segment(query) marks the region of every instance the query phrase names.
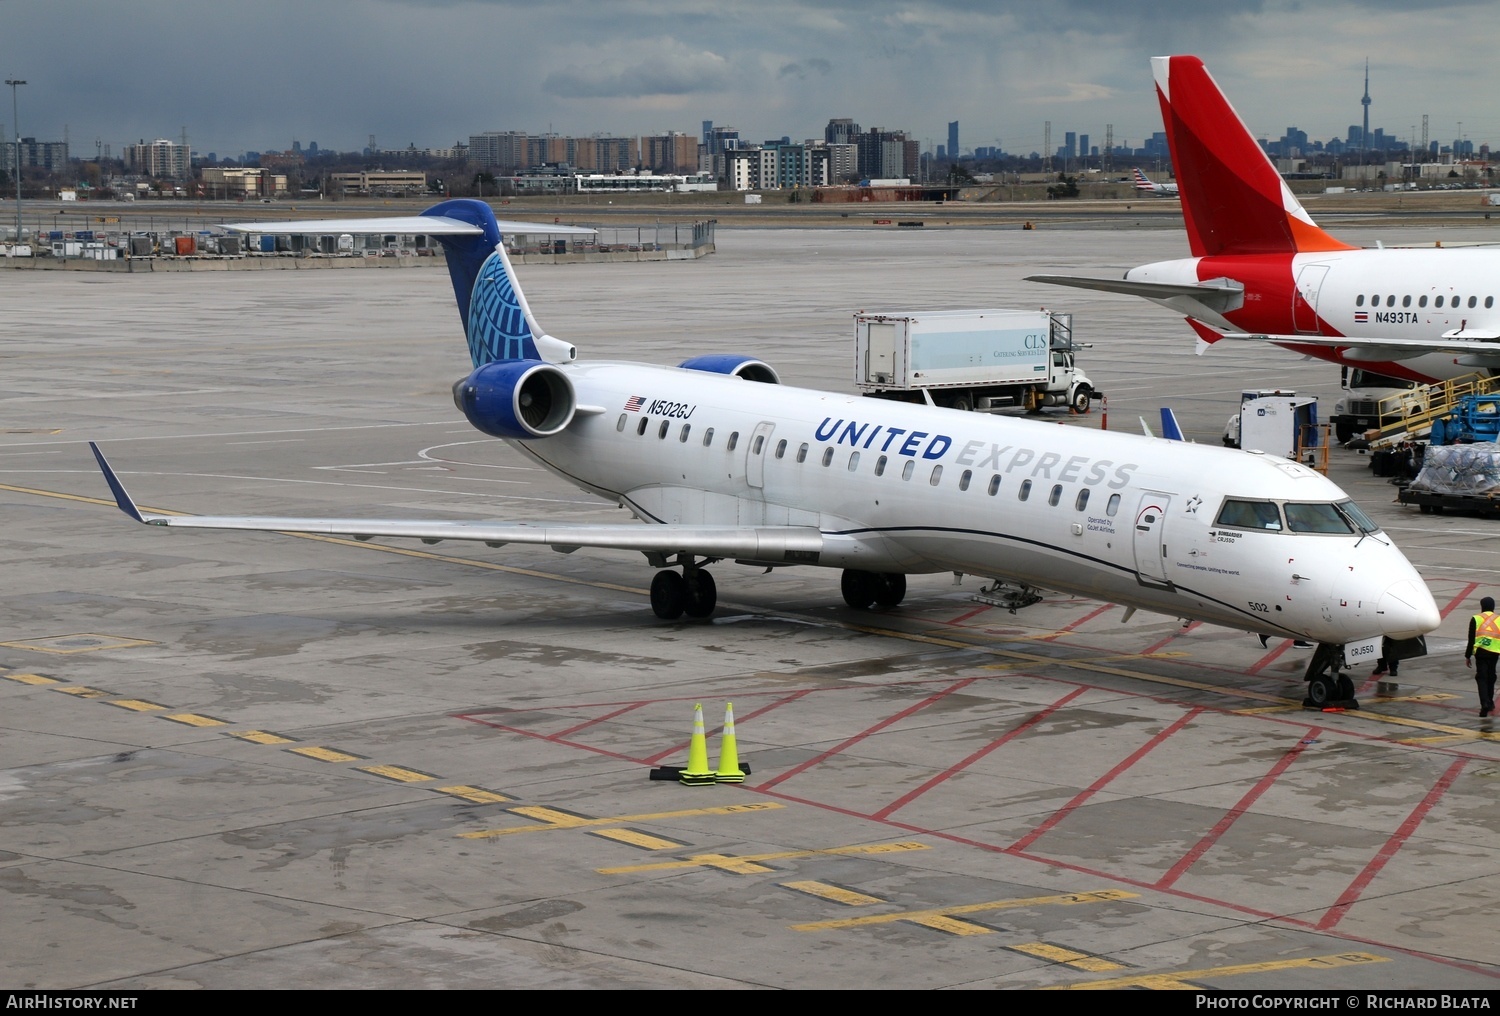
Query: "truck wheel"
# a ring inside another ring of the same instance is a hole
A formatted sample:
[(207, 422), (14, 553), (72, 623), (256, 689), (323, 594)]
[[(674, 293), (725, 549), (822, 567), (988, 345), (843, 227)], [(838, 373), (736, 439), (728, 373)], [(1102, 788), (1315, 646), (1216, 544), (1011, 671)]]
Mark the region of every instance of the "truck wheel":
[(949, 404), (950, 407), (956, 410), (967, 412), (973, 410), (973, 404), (971, 398), (966, 394), (961, 394), (953, 396)]
[(1345, 444), (1354, 436), (1355, 432), (1353, 426), (1343, 423), (1337, 423), (1334, 427), (1335, 437), (1340, 444)]
[(1081, 415), (1089, 412), (1091, 404), (1091, 390), (1086, 386), (1080, 386), (1075, 392), (1072, 399), (1071, 407), (1073, 411)]

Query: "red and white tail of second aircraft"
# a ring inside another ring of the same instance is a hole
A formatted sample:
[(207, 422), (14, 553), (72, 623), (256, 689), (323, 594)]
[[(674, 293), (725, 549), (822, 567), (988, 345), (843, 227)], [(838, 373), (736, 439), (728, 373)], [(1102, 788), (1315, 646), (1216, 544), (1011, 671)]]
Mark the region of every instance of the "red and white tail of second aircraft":
[(1302, 354), (1411, 381), (1436, 382), (1480, 370), (1500, 370), (1500, 246), (1357, 248), (1321, 230), (1289, 188), (1197, 56), (1179, 55), (1153, 58), (1153, 71), (1192, 257), (1134, 267), (1120, 280), (1035, 275), (1032, 280), (1143, 297), (1184, 315), (1199, 337), (1199, 352), (1223, 338), (1271, 342)]

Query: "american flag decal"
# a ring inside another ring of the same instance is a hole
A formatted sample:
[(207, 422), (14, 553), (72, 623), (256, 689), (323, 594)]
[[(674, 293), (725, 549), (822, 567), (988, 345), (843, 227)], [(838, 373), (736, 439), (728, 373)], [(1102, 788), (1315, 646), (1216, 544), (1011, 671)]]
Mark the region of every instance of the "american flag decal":
[(631, 396), (625, 405), (625, 412), (638, 412), (641, 408), (645, 398), (641, 396)]
[(1354, 313), (1354, 319), (1356, 323), (1366, 323), (1368, 320), (1368, 312), (1359, 311)]

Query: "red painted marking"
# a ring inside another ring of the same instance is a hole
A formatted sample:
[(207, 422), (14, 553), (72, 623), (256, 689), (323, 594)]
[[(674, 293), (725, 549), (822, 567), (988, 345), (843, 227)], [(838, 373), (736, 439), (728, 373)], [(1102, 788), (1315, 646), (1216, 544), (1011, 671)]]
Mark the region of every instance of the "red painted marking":
[(1184, 714), (1125, 759), (1095, 781), (1031, 832), (1010, 845), (1006, 850), (1023, 851), (1070, 815), (1076, 809), (1143, 758), (1151, 751), (1205, 710), (1201, 707), (1196, 707)]
[(1074, 630), (1113, 608), (1115, 604), (1104, 604), (1104, 605), (1060, 629), (1056, 632), (1036, 641), (1051, 641), (1066, 633)]
[(1141, 651), (1141, 655), (1148, 655), (1158, 651), (1180, 636), (1201, 626), (1201, 622), (1195, 621), (1186, 627), (1182, 628), (1151, 645)]
[(1284, 640), (1273, 650), (1269, 651), (1248, 670), (1249, 673), (1256, 673), (1268, 666), (1287, 651), (1292, 646), (1292, 640)]
[(999, 738), (919, 786), (869, 817), (882, 821), (912, 801), (961, 772), (1017, 736), (1036, 725), (1066, 704), (1090, 689), (1084, 687), (1078, 687), (1065, 696), (1029, 718)]
[(574, 726), (555, 733), (553, 737), (565, 737), (638, 708), (645, 704), (644, 702), (627, 705), (614, 711), (585, 721)]
[(1444, 607), (1440, 609), (1440, 617), (1445, 618), (1462, 604), (1479, 585), (1477, 582), (1471, 582), (1466, 586), (1462, 592), (1455, 597)]
[(969, 678), (958, 682), (920, 701), (873, 726), (849, 738), (825, 752), (820, 754), (768, 781), (757, 786), (758, 791), (771, 788), (858, 743), (875, 733), (924, 708), (974, 683), (979, 678)]
[(1350, 884), (1336, 902), (1316, 925), (1317, 930), (1329, 930), (1340, 922), (1370, 883), (1410, 837), (1425, 817), (1451, 786), (1467, 763), (1467, 759), (1459, 759), (1452, 764), (1376, 855)]
[(991, 605), (981, 605), (975, 609), (943, 623), (950, 625), (959, 625), (973, 617), (992, 609)]
[(1155, 888), (1169, 888), (1205, 853), (1213, 846), (1232, 825), (1241, 816), (1258, 800), (1303, 751), (1307, 740), (1315, 738), (1322, 728), (1309, 728), (1303, 739), (1285, 753), (1277, 763), (1228, 813), (1155, 884)]

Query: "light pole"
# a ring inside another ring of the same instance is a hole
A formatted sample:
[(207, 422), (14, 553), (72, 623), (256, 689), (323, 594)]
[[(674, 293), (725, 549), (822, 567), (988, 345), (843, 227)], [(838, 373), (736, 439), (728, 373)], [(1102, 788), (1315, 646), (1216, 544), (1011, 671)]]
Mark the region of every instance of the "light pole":
[(5, 84), (12, 88), (13, 96), (13, 124), (15, 131), (15, 157), (16, 189), (16, 232), (14, 240), (14, 244), (20, 244), (22, 238), (21, 215), (21, 155), (20, 150), (21, 136), (17, 116), (17, 87), (28, 83), (20, 79), (6, 79)]

